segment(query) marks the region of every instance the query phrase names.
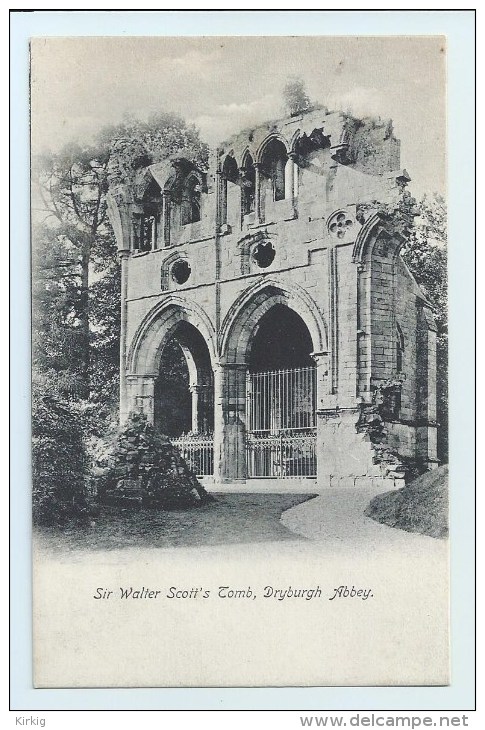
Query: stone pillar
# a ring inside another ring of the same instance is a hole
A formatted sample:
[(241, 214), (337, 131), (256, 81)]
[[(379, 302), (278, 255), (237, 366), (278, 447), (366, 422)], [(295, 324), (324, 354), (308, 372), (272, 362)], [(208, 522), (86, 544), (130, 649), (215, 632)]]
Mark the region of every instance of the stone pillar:
[(288, 155), (288, 160), (285, 167), (285, 198), (291, 200), (293, 205), (295, 204), (295, 200), (298, 196), (298, 169), (296, 163), (296, 158), (297, 156), (295, 152), (290, 152)]
[(316, 364), (316, 445), (317, 471), (317, 485), (320, 487), (329, 487), (329, 465), (325, 447), (327, 426), (327, 411), (335, 406), (336, 397), (331, 394), (331, 380), (329, 376), (330, 366), (330, 357), (328, 351), (313, 352), (312, 357)]
[(317, 373), (316, 380), (317, 393), (316, 404), (317, 411), (324, 408), (328, 407), (329, 403), (329, 397), (331, 393), (331, 384), (329, 376), (330, 361), (328, 351), (323, 351), (319, 352), (314, 352), (310, 354), (316, 364)]
[(214, 478), (216, 482), (240, 481), (246, 479), (246, 450), (245, 437), (246, 429), (245, 425), (246, 413), (246, 378), (247, 366), (243, 364), (235, 364), (218, 363), (214, 369)]
[(222, 172), (219, 168), (216, 173), (218, 184), (216, 188), (218, 192), (218, 203), (219, 205), (217, 217), (218, 229), (220, 230), (223, 226), (227, 224), (227, 193), (228, 184), (227, 179), (223, 176)]
[(415, 427), (416, 439), (416, 456), (427, 462), (428, 468), (433, 468), (438, 465), (437, 446), (437, 401), (436, 378), (436, 324), (433, 312), (429, 307), (423, 306), (418, 312), (418, 330), (416, 360), (417, 384), (417, 404), (416, 416), (420, 424)]
[(154, 216), (152, 220), (151, 227), (151, 242), (150, 240), (151, 246), (151, 250), (156, 250), (157, 248), (157, 227), (156, 216)]
[(255, 174), (255, 210), (256, 222), (263, 223), (263, 218), (261, 200), (261, 163), (254, 162)]
[(293, 201), (294, 195), (294, 162), (291, 156), (291, 152), (287, 161), (285, 167), (285, 199)]
[(170, 231), (171, 209), (171, 195), (169, 191), (164, 191), (162, 199), (162, 220), (163, 240), (163, 244), (166, 248), (170, 246)]
[(120, 424), (123, 424), (127, 417), (128, 413), (127, 388), (126, 379), (126, 358), (127, 318), (127, 297), (128, 275), (128, 268), (129, 250), (120, 251), (121, 275), (121, 287), (120, 338), (120, 406), (119, 410)]
[(192, 398), (192, 422), (191, 429), (193, 433), (199, 433), (199, 397), (201, 390), (201, 386), (197, 385), (191, 385), (190, 390)]
[(434, 468), (438, 466), (437, 442), (437, 400), (436, 377), (436, 368), (437, 364), (436, 359), (436, 331), (432, 329), (428, 329), (428, 349), (427, 347), (428, 361), (427, 415), (428, 425), (428, 464), (429, 468)]
[(290, 157), (293, 162), (293, 200), (294, 204), (298, 197), (299, 191), (299, 171), (298, 166), (296, 160), (297, 156), (296, 153), (290, 153)]
[(153, 425), (154, 423), (154, 399), (156, 374), (152, 374), (134, 375), (128, 375), (126, 379), (127, 383), (127, 402), (128, 412), (132, 410), (143, 413), (147, 416), (148, 422)]

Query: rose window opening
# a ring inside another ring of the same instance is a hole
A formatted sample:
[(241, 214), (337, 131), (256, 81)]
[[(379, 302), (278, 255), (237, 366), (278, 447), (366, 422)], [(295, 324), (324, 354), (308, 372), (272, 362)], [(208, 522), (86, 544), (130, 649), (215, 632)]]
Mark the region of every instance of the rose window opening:
[(341, 239), (345, 236), (347, 232), (353, 225), (353, 221), (346, 212), (342, 211), (333, 216), (330, 221), (328, 225), (328, 229), (331, 234)]
[(172, 280), (176, 283), (180, 285), (186, 283), (190, 276), (191, 272), (191, 268), (188, 262), (184, 260), (179, 260), (173, 264), (171, 271)]
[(252, 257), (257, 264), (261, 268), (265, 268), (269, 267), (272, 263), (275, 257), (275, 250), (271, 242), (267, 241), (268, 242), (261, 242), (253, 249)]

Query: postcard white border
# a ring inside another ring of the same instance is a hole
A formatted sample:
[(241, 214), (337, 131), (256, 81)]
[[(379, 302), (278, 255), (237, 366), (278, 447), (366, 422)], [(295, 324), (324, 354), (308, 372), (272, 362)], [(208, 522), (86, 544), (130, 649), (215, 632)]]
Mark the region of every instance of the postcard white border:
[[(475, 345), (474, 262), (475, 258), (474, 219), (474, 134), (475, 104), (474, 14), (470, 11), (223, 11), (70, 11), (17, 13), (11, 14), (11, 204), (12, 216), (11, 239), (11, 422), (12, 444), (11, 523), (11, 637), (12, 641), (11, 708), (24, 711), (87, 709), (151, 710), (170, 709), (225, 709), (330, 711), (335, 710), (472, 710), (474, 703), (474, 532), (474, 349)], [(28, 54), (28, 41), (30, 36), (169, 35), (439, 35), (448, 36), (448, 109), (450, 288), (450, 413), (452, 617), (452, 682), (450, 687), (361, 688), (111, 689), (41, 690), (32, 688), (30, 509), (30, 409), (29, 405), (30, 317)]]

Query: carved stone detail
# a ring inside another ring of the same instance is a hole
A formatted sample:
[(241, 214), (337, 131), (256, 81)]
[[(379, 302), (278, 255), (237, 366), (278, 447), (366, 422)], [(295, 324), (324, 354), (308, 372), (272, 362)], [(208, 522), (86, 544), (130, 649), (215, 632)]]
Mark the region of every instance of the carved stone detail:
[(354, 221), (353, 216), (349, 214), (346, 210), (339, 210), (330, 216), (327, 222), (327, 227), (329, 234), (340, 239), (344, 238), (349, 230), (354, 226)]

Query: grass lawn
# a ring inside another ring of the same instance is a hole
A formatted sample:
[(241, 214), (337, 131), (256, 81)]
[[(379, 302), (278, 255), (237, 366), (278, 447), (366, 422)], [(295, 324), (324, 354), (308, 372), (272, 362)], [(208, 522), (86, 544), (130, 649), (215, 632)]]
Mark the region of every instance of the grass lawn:
[(242, 494), (214, 493), (215, 501), (196, 508), (166, 510), (144, 509), (139, 511), (103, 506), (100, 515), (94, 519), (95, 526), (70, 525), (63, 528), (36, 528), (35, 539), (39, 547), (61, 552), (73, 550), (117, 550), (125, 547), (164, 548), (182, 546), (186, 547), (306, 539), (292, 533), (279, 522), (282, 512), (313, 497), (307, 494)]
[(411, 532), (415, 532), (437, 538), (446, 538), (448, 534), (448, 466), (444, 465), (424, 474), (400, 490), (376, 496), (370, 503), (365, 513), (369, 517), (388, 526), (395, 527)]

